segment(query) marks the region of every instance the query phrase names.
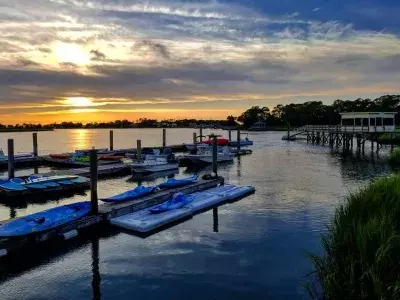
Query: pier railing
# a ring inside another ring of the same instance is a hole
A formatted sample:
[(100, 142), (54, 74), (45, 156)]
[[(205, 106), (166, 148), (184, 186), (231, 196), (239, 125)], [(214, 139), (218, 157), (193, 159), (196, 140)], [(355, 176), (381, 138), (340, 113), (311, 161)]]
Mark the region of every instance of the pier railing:
[(308, 132), (306, 131), (313, 132), (311, 131), (318, 132), (394, 132), (395, 130), (394, 126), (353, 126), (331, 125), (306, 125), (301, 127), (300, 127), (293, 130), (293, 131), (300, 132)]

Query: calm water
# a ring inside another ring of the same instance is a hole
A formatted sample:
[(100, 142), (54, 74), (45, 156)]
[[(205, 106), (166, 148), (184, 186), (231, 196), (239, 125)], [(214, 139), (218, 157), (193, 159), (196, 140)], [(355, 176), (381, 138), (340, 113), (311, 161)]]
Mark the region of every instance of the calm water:
[[(255, 141), (253, 155), (238, 158), (232, 163), (219, 167), (219, 174), (225, 177), (228, 183), (255, 186), (257, 190), (255, 194), (235, 203), (228, 204), (196, 216), (192, 219), (146, 238), (139, 237), (115, 230), (111, 232), (105, 229), (84, 239), (76, 239), (54, 249), (42, 248), (23, 258), (0, 262), (0, 299), (231, 299), (308, 299), (307, 294), (301, 286), (312, 266), (306, 256), (307, 251), (319, 252), (319, 235), (324, 232), (334, 209), (350, 191), (355, 191), (375, 177), (386, 175), (391, 171), (384, 161), (385, 151), (381, 151), (381, 158), (369, 154), (344, 156), (328, 147), (310, 145), (303, 142), (285, 142), (280, 140), (282, 133), (251, 133), (249, 137)], [(55, 152), (72, 151), (76, 148), (108, 147), (108, 130), (65, 130), (38, 134), (41, 154)], [(161, 130), (147, 129), (143, 130), (115, 130), (115, 148), (133, 147), (139, 137), (145, 146), (161, 145)], [(72, 198), (32, 205), (20, 205), (12, 208), (0, 205), (0, 220), (22, 215), (54, 206), (88, 199), (86, 195), (78, 195)], [(129, 177), (99, 181), (99, 196), (109, 196), (133, 187), (138, 183), (128, 181)], [(13, 133), (0, 135), (0, 147), (6, 148), (6, 139), (14, 136), (17, 151), (31, 151), (31, 133)], [(171, 144), (191, 141), (193, 129), (174, 129), (168, 131), (167, 142)], [(179, 176), (186, 176), (195, 172), (181, 167)], [(143, 184), (162, 182), (165, 178), (154, 179), (144, 179)], [(18, 173), (33, 173), (32, 168)], [(201, 169), (199, 174), (208, 173), (208, 169)]]

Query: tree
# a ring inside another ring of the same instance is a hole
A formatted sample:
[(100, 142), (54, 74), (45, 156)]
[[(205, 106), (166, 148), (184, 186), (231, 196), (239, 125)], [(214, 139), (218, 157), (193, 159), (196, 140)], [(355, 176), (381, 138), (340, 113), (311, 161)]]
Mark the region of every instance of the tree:
[(245, 128), (248, 128), (258, 121), (266, 121), (270, 115), (270, 111), (268, 107), (264, 107), (260, 108), (259, 106), (253, 106), (253, 107), (249, 109), (240, 115), (237, 120), (240, 122), (242, 122)]

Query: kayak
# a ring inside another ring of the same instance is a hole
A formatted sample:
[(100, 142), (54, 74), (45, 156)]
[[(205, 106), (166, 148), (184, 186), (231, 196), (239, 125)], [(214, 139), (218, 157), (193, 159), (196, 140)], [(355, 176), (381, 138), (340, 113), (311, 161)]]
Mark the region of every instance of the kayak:
[(181, 208), (189, 203), (193, 200), (193, 197), (189, 195), (185, 195), (182, 193), (177, 193), (173, 195), (171, 199), (161, 204), (149, 209), (150, 212), (154, 214), (161, 213), (172, 210)]
[(90, 212), (91, 208), (90, 202), (81, 202), (57, 207), (26, 216), (6, 223), (0, 227), (0, 237), (13, 237), (27, 235), (35, 232), (39, 232), (58, 227), (80, 218), (86, 215)]
[(102, 155), (98, 156), (99, 161), (100, 160), (115, 161), (121, 161), (119, 160), (126, 158), (123, 156), (117, 156), (105, 155)]
[(191, 183), (192, 183), (198, 179), (199, 175), (195, 175), (187, 178), (179, 179), (171, 178), (169, 179), (165, 182), (159, 185), (160, 188), (162, 189), (166, 189), (178, 187), (190, 184)]
[(122, 202), (132, 200), (148, 195), (156, 190), (157, 188), (156, 186), (152, 187), (147, 187), (139, 185), (134, 189), (133, 189), (117, 195), (107, 198), (100, 199), (101, 201), (106, 202)]
[(51, 154), (49, 155), (51, 158), (58, 159), (69, 159), (71, 158), (71, 154)]
[(88, 156), (74, 156), (72, 157), (73, 161), (82, 162), (88, 162), (90, 161), (90, 157)]
[(28, 189), (19, 183), (16, 183), (9, 180), (1, 179), (0, 180), (0, 189), (7, 191), (24, 191)]
[[(229, 139), (223, 138), (217, 138), (217, 145), (220, 146), (225, 146), (229, 144)], [(208, 139), (210, 140), (206, 140), (201, 143), (211, 145), (213, 144), (213, 139)]]
[[(246, 139), (244, 140), (240, 140), (240, 146), (251, 146), (253, 145), (253, 141)], [(232, 141), (228, 144), (231, 146), (236, 147), (238, 144), (238, 142), (236, 141)]]

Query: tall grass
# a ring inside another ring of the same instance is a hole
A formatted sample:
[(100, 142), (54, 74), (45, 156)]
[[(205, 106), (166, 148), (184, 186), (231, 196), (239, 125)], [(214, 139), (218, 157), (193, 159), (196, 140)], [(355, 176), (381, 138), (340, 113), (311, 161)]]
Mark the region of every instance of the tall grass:
[(390, 153), (389, 158), (389, 162), (396, 164), (400, 164), (400, 148), (397, 148), (395, 149)]
[(337, 209), (327, 235), (321, 239), (324, 251), (323, 255), (309, 254), (314, 266), (313, 281), (307, 285), (310, 294), (313, 299), (400, 299), (400, 175), (394, 175), (390, 177), (379, 179), (357, 193), (349, 196), (346, 202)]

